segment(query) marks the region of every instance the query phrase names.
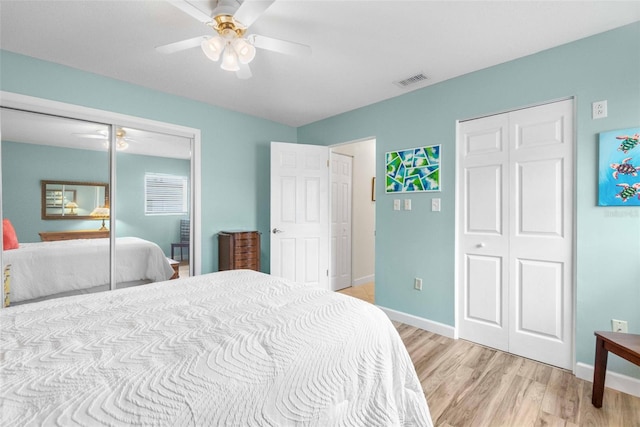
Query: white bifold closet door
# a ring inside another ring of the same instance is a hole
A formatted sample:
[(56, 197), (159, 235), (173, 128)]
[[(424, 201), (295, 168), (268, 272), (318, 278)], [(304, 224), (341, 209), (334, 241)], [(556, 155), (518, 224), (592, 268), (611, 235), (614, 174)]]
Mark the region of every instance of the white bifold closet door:
[(459, 268), (458, 329), (461, 338), (570, 370), (573, 358), (573, 252), (573, 100), (558, 102), (459, 123), (458, 140), (458, 264)]

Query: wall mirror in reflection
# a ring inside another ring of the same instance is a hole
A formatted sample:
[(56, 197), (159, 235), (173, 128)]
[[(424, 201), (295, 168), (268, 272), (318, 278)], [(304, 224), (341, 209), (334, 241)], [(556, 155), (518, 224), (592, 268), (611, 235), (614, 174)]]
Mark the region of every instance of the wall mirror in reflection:
[(109, 206), (109, 192), (107, 183), (63, 181), (55, 181), (41, 180), (41, 193), (42, 219), (68, 219), (72, 220), (83, 219), (93, 219), (91, 214), (96, 208), (100, 207)]

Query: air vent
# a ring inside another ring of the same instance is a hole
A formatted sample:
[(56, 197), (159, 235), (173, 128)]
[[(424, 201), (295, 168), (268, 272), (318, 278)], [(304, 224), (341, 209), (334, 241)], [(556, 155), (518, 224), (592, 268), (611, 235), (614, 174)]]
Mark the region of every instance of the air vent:
[(425, 81), (429, 79), (427, 77), (424, 73), (420, 73), (413, 76), (406, 78), (405, 79), (393, 82), (395, 85), (401, 88), (407, 88), (414, 85)]

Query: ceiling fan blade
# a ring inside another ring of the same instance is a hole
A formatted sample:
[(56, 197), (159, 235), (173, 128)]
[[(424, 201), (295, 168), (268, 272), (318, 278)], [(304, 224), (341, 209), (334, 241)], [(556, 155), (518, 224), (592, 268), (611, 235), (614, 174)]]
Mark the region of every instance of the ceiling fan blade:
[(240, 79), (248, 79), (252, 77), (252, 73), (250, 68), (248, 64), (244, 64), (240, 63), (239, 65), (240, 69), (236, 72), (236, 76)]
[(246, 27), (250, 26), (273, 4), (275, 0), (245, 0), (243, 2), (233, 16), (234, 20), (238, 21)]
[(213, 21), (213, 19), (206, 13), (197, 8), (191, 4), (184, 0), (168, 0), (168, 2), (185, 13), (191, 16), (197, 20), (205, 24)]
[(200, 36), (193, 38), (184, 40), (161, 46), (156, 47), (156, 49), (159, 53), (168, 54), (200, 46), (203, 41), (208, 39), (208, 36)]
[(281, 40), (259, 35), (251, 35), (247, 38), (255, 47), (289, 55), (305, 56), (311, 54), (311, 48), (310, 46), (293, 42)]

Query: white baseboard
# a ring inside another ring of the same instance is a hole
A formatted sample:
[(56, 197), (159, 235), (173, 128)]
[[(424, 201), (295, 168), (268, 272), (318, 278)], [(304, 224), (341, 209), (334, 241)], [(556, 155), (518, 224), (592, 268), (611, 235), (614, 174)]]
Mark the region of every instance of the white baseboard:
[(430, 332), (436, 333), (443, 336), (454, 339), (455, 337), (455, 328), (451, 326), (405, 313), (380, 306), (376, 306), (385, 312), (390, 319), (410, 325)]
[[(640, 379), (635, 378), (614, 372), (607, 371), (605, 379), (605, 386), (640, 398)], [(594, 365), (588, 365), (580, 362), (576, 364), (574, 372), (576, 377), (593, 383)]]
[(365, 284), (370, 283), (375, 281), (375, 275), (367, 275), (369, 276), (364, 276), (360, 278), (354, 279), (353, 278), (352, 285), (352, 286), (356, 286)]

